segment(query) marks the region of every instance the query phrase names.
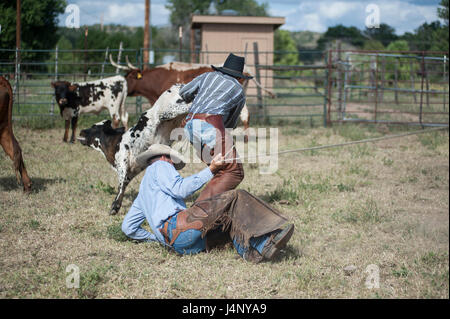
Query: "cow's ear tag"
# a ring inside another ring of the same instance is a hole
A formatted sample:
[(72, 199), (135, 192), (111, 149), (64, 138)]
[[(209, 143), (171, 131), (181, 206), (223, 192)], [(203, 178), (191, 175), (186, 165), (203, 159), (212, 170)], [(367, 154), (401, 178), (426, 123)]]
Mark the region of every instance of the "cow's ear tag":
[(139, 71), (137, 74), (137, 79), (141, 79), (142, 77), (142, 75)]

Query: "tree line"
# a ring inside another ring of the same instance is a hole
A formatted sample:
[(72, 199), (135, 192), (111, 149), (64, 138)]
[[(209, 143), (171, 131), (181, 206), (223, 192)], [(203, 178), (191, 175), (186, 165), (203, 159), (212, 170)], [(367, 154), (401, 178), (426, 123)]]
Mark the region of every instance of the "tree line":
[[(367, 50), (414, 51), (449, 51), (448, 0), (441, 0), (440, 6), (436, 9), (441, 20), (423, 24), (412, 32), (407, 32), (402, 35), (397, 35), (394, 28), (386, 24), (381, 24), (379, 28), (361, 30), (356, 27), (340, 25), (330, 27), (322, 34), (318, 35), (305, 46), (305, 35), (314, 37), (312, 32), (292, 32), (285, 30), (276, 30), (274, 44), (275, 52), (274, 63), (287, 65), (314, 63), (315, 55), (308, 55), (306, 51), (322, 51), (332, 47), (338, 39), (344, 48), (350, 48)], [(117, 49), (122, 41), (124, 48), (138, 49), (142, 47), (144, 31), (142, 27), (130, 27), (118, 25), (88, 25), (88, 35), (85, 39), (85, 26), (73, 29), (58, 26), (58, 15), (63, 13), (67, 4), (65, 0), (22, 0), (22, 49), (54, 49), (56, 45), (61, 50), (106, 49), (104, 48)], [(189, 23), (190, 15), (185, 12), (200, 14), (229, 14), (263, 16), (268, 16), (268, 4), (259, 4), (254, 0), (168, 0), (166, 7), (170, 10), (170, 27), (151, 27), (153, 48), (172, 50), (175, 56), (179, 47), (178, 26), (184, 26), (185, 33), (183, 46), (186, 51), (189, 47)], [(0, 5), (0, 23), (2, 27), (0, 35), (0, 49), (15, 49), (15, 36), (16, 0), (4, 0)], [(98, 62), (104, 60), (104, 52), (90, 52), (86, 54), (66, 54), (60, 56), (61, 61), (79, 61)], [(22, 55), (22, 59), (37, 61), (51, 60), (54, 56), (49, 52), (27, 52)], [(15, 57), (14, 51), (0, 51), (0, 61), (13, 61)], [(160, 63), (165, 53), (157, 50), (155, 60)], [(135, 62), (135, 57), (129, 56)]]

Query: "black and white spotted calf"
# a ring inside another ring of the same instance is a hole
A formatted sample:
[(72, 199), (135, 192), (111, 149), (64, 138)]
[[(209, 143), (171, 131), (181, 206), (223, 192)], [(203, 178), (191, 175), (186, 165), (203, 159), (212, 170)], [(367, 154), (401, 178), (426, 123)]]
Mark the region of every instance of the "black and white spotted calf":
[(138, 164), (136, 158), (143, 154), (154, 143), (170, 145), (170, 135), (172, 130), (180, 126), (182, 121), (189, 111), (190, 105), (185, 102), (179, 95), (180, 85), (174, 85), (160, 96), (152, 108), (142, 114), (139, 119), (136, 125), (126, 131), (122, 128), (118, 128), (114, 129), (111, 125), (111, 121), (105, 120), (92, 126), (93, 127), (81, 131), (79, 141), (84, 145), (92, 147), (103, 154), (118, 176), (118, 192), (111, 206), (110, 214), (115, 214), (120, 210), (125, 190), (130, 181), (147, 167)]
[(128, 114), (125, 108), (125, 102), (127, 95), (127, 82), (123, 76), (115, 76), (99, 80), (86, 82), (74, 83), (63, 81), (52, 82), (51, 84), (55, 91), (55, 97), (60, 109), (60, 113), (65, 121), (65, 132), (63, 141), (67, 142), (70, 124), (72, 127), (72, 135), (70, 141), (73, 143), (75, 139), (78, 116), (83, 113), (99, 113), (104, 109), (108, 110), (112, 119), (112, 123), (113, 127), (119, 127), (120, 120), (127, 129)]

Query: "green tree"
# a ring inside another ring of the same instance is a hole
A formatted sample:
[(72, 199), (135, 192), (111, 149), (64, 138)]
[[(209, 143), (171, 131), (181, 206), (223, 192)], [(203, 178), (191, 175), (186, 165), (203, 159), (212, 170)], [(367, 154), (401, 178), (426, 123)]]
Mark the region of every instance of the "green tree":
[(180, 25), (185, 26), (189, 24), (190, 20), (190, 15), (193, 13), (202, 14), (206, 14), (210, 4), (210, 0), (168, 0), (165, 6), (170, 12), (170, 21), (172, 26), (176, 27)]
[[(21, 49), (44, 49), (53, 48), (58, 40), (57, 29), (58, 15), (64, 12), (66, 5), (66, 0), (22, 0), (21, 11)], [(1, 27), (0, 42), (0, 48), (14, 49), (16, 46), (16, 0), (3, 0), (0, 4), (0, 23)], [(49, 54), (45, 53), (31, 52), (25, 52), (21, 55), (23, 59), (42, 61), (48, 58)], [(0, 59), (10, 60), (14, 60), (15, 53), (2, 51), (0, 54)]]
[(365, 40), (364, 43), (363, 50), (385, 50), (385, 48), (381, 42), (376, 40)]
[(278, 29), (275, 33), (274, 40), (274, 52), (275, 50), (274, 59), (274, 63), (284, 65), (296, 65), (299, 63), (298, 58), (298, 54), (295, 41), (293, 39), (290, 32), (286, 30), (282, 30)]
[[(409, 62), (405, 62), (405, 60), (400, 59), (396, 57), (383, 57), (386, 67), (385, 79), (394, 80), (395, 78), (395, 70), (397, 69), (398, 80), (407, 80), (409, 77)], [(394, 52), (394, 55), (400, 51), (405, 51), (405, 52), (410, 50), (407, 40), (397, 40), (392, 42), (387, 46), (386, 50)]]
[(170, 21), (173, 27), (189, 25), (191, 14), (207, 14), (212, 1), (215, 5), (219, 14), (224, 10), (231, 9), (236, 11), (239, 15), (258, 16), (267, 16), (268, 5), (266, 3), (260, 4), (254, 0), (167, 0), (166, 8), (170, 11)]
[(359, 29), (353, 26), (351, 27), (346, 27), (341, 24), (336, 26), (328, 28), (326, 32), (322, 35), (318, 41), (318, 50), (325, 50), (329, 44), (334, 40), (340, 40), (350, 44), (361, 48), (365, 40), (363, 35)]
[(441, 0), (440, 6), (442, 6), (442, 8), (439, 8), (437, 9), (438, 13), (438, 17), (444, 20), (444, 22), (448, 28), (449, 24), (449, 0)]
[(385, 46), (389, 45), (389, 43), (398, 39), (398, 37), (395, 33), (395, 29), (388, 25), (384, 23), (383, 23), (381, 24), (380, 24), (379, 28), (366, 28), (363, 33), (368, 39), (375, 40), (380, 42)]
[(446, 41), (448, 46), (448, 36), (446, 39), (442, 38), (436, 38), (436, 32), (442, 29), (446, 29), (448, 34), (448, 27), (444, 26), (439, 21), (435, 21), (430, 23), (424, 23), (415, 30), (414, 33), (406, 33), (400, 38), (407, 41), (411, 50), (418, 51), (428, 51), (438, 42)]
[(392, 42), (388, 45), (386, 49), (389, 51), (409, 51), (410, 49), (407, 41), (405, 40), (398, 40), (393, 42)]
[(440, 6), (443, 7), (437, 9), (438, 13), (438, 17), (444, 20), (444, 26), (433, 33), (433, 38), (432, 40), (433, 44), (430, 50), (437, 51), (449, 51), (449, 0), (441, 0)]
[(222, 12), (224, 10), (231, 9), (237, 11), (238, 14), (244, 16), (268, 16), (268, 4), (266, 3), (258, 4), (258, 2), (254, 0), (216, 0), (218, 12)]

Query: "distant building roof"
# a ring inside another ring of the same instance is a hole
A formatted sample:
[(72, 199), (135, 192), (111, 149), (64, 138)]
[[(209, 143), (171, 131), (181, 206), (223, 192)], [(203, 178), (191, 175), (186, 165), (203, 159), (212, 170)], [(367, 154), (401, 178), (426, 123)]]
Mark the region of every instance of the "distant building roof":
[(202, 24), (246, 24), (259, 25), (257, 24), (266, 25), (273, 25), (275, 29), (279, 27), (285, 23), (285, 17), (276, 17), (254, 16), (249, 16), (211, 15), (193, 15), (191, 18), (191, 27), (195, 29), (195, 28), (199, 28)]

